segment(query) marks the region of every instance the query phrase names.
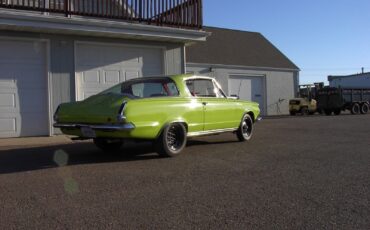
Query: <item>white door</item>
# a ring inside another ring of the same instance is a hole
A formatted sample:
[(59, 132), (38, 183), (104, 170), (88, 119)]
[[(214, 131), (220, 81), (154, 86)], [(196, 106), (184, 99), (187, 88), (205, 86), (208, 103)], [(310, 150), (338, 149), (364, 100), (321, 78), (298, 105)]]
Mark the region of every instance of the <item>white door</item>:
[(76, 60), (77, 100), (83, 100), (121, 82), (132, 79), (144, 76), (156, 76), (164, 74), (164, 56), (163, 49), (159, 48), (151, 48), (133, 47), (118, 45), (112, 45), (85, 43), (76, 43)]
[(46, 52), (46, 46), (44, 42), (34, 41), (21, 41), (0, 39), (0, 137), (12, 137), (49, 135), (49, 121), (48, 102)]
[(229, 89), (229, 95), (238, 95), (241, 100), (246, 100), (255, 102), (259, 103), (260, 106), (261, 114), (264, 115), (264, 101), (265, 101), (263, 87), (263, 77), (253, 76), (252, 76), (230, 75), (229, 79), (229, 83), (228, 81)]

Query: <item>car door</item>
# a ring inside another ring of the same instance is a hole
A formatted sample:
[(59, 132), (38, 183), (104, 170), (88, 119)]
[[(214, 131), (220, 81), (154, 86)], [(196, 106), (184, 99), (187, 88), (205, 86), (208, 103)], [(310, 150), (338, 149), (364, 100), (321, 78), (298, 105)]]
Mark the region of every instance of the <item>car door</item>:
[(188, 87), (193, 96), (199, 98), (203, 104), (204, 114), (204, 131), (216, 130), (223, 129), (233, 128), (237, 127), (239, 122), (236, 116), (236, 110), (235, 101), (227, 98), (223, 92), (218, 87), (212, 79), (200, 78), (202, 79), (192, 79), (187, 81)]

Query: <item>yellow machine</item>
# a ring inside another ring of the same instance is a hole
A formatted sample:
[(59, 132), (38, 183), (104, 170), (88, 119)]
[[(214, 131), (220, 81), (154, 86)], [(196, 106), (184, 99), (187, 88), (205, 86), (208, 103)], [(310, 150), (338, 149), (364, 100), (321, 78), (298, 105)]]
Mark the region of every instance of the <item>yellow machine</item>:
[(316, 86), (312, 84), (307, 84), (309, 85), (300, 85), (299, 88), (299, 93), (298, 97), (290, 100), (289, 103), (289, 109), (290, 115), (295, 115), (298, 113), (302, 115), (312, 115), (316, 112), (320, 112), (318, 111), (317, 110), (317, 101), (314, 99), (315, 97)]

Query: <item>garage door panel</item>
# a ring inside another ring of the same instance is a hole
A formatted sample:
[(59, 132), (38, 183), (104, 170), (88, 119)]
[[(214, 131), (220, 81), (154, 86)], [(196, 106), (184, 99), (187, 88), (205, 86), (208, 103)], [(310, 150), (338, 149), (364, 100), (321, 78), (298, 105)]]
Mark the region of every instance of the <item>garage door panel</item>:
[(29, 41), (9, 41), (0, 39), (0, 137), (15, 137), (24, 136), (49, 135), (48, 107), (47, 77), (46, 58), (46, 43)]
[(20, 121), (21, 119), (19, 114), (14, 113), (10, 112), (11, 113), (3, 112), (1, 113), (0, 114), (0, 138), (9, 137), (15, 137), (20, 136), (20, 128), (19, 130), (20, 125)]
[(99, 90), (101, 89), (92, 89), (90, 90), (85, 90), (83, 93), (83, 98), (87, 98), (97, 94), (102, 91)]
[(136, 48), (125, 47), (119, 46), (107, 46), (103, 52), (102, 53), (102, 57), (103, 63), (119, 64), (126, 63), (132, 63), (136, 64), (141, 62), (141, 57), (138, 53)]
[[(129, 80), (144, 76), (160, 75), (163, 74), (163, 65), (164, 57), (163, 50), (158, 48), (151, 48), (129, 47), (118, 45), (86, 44), (78, 44), (76, 48), (76, 74), (78, 85), (78, 100), (82, 100), (88, 97), (96, 94), (123, 81)], [(85, 55), (88, 53), (93, 55)]]
[[(45, 135), (45, 131), (50, 129), (49, 128), (49, 123), (47, 118), (43, 116), (41, 118), (39, 112), (34, 112), (36, 113), (27, 113), (27, 118), (23, 117), (22, 117), (18, 123), (19, 125), (20, 123), (19, 135), (22, 136), (38, 136)], [(38, 121), (36, 122), (28, 122), (30, 121)]]
[(5, 134), (11, 133), (15, 133), (16, 131), (16, 118), (14, 117), (9, 117), (7, 118), (0, 118), (0, 134), (2, 134), (7, 133)]
[(43, 59), (41, 59), (41, 60), (36, 57), (31, 58), (15, 57), (11, 58), (10, 56), (6, 56), (4, 57), (0, 57), (2, 60), (0, 61), (0, 65), (15, 66), (23, 65), (31, 67), (37, 65), (44, 65), (42, 64), (46, 61)]
[(0, 93), (0, 108), (14, 108), (16, 107), (16, 103), (15, 99), (16, 97), (15, 93)]
[(98, 48), (100, 47), (94, 48), (93, 46), (89, 45), (84, 45), (80, 44), (76, 47), (77, 55), (78, 53), (78, 57), (76, 60), (76, 67), (79, 67), (84, 69), (77, 69), (77, 71), (82, 71), (86, 70), (86, 69), (82, 67), (96, 66), (99, 66), (101, 62), (100, 58), (98, 56), (97, 58), (97, 53), (99, 53), (102, 51)]
[(143, 75), (146, 76), (160, 76), (161, 74), (161, 72), (154, 68), (152, 69), (148, 69), (148, 68), (144, 70), (143, 71)]
[(104, 71), (104, 82), (108, 84), (117, 84), (122, 81), (124, 81), (125, 80), (121, 78), (121, 74), (122, 75), (120, 70), (111, 70), (107, 71)]
[(100, 71), (98, 70), (90, 70), (92, 71), (87, 71), (83, 72), (82, 76), (83, 84), (99, 84), (100, 82)]
[[(45, 69), (35, 66), (30, 67), (21, 65), (0, 65), (0, 86), (5, 85), (17, 88), (17, 87), (24, 88), (39, 88), (39, 89), (47, 87), (47, 83), (45, 77), (46, 76)], [(35, 79), (41, 78), (39, 76), (44, 76), (44, 81), (35, 81)]]
[[(22, 114), (23, 113), (37, 112), (41, 114), (45, 114), (47, 113), (48, 109), (45, 98), (47, 98), (47, 93), (44, 88), (42, 92), (41, 93), (39, 89), (24, 89), (20, 91), (19, 90), (18, 95), (17, 102), (19, 103), (19, 107)], [(41, 116), (45, 119), (45, 115)]]
[(22, 60), (27, 60), (42, 63), (44, 63), (46, 57), (44, 56), (45, 50), (45, 46), (43, 42), (37, 41), (19, 41), (5, 40), (1, 40), (0, 55), (0, 59), (3, 61), (13, 61), (18, 60), (22, 62)]
[(125, 77), (126, 81), (129, 80), (139, 78), (141, 75), (139, 71), (126, 71), (125, 73)]

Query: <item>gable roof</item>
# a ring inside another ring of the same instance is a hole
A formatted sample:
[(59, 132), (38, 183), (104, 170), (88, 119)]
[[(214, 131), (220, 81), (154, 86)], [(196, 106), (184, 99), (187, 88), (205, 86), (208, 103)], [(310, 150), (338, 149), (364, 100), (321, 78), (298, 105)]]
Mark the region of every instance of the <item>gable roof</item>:
[(187, 62), (192, 63), (215, 64), (255, 67), (262, 67), (286, 69), (299, 70), (299, 68), (280, 51), (260, 33), (234, 30), (211, 27), (204, 27), (204, 30), (213, 34), (209, 37), (208, 37), (206, 42), (200, 42), (186, 48)]

